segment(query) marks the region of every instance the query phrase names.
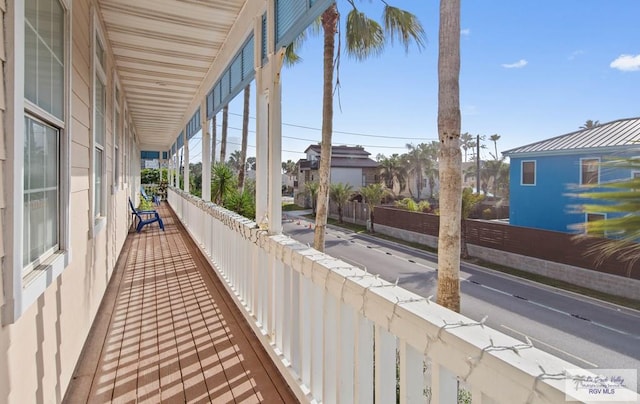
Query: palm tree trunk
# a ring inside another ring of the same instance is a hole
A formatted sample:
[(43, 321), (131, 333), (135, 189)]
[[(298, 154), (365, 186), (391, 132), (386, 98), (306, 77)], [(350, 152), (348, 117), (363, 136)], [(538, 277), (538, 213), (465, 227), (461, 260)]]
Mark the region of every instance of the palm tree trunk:
[(249, 112), (250, 104), (250, 85), (247, 85), (244, 90), (243, 122), (242, 133), (241, 149), (240, 160), (240, 167), (238, 177), (238, 189), (241, 190), (243, 189), (244, 181), (245, 178), (246, 162), (247, 140), (248, 136)]
[(215, 163), (217, 134), (217, 118), (215, 114), (214, 114), (212, 118), (212, 130), (211, 134), (212, 142), (212, 152), (211, 150), (212, 167)]
[(223, 118), (222, 127), (221, 141), (220, 150), (220, 162), (223, 163), (226, 161), (226, 145), (227, 141), (228, 119), (228, 104), (223, 107), (223, 113), (222, 120)]
[(461, 237), (461, 193), (462, 195), (460, 136), (461, 121), (459, 98), (460, 48), (460, 0), (440, 0), (440, 9), (438, 76), (439, 83), (438, 104), (438, 132), (441, 145), (439, 162), (440, 184), (440, 226), (438, 246), (438, 272), (437, 303), (457, 312), (460, 312), (460, 286), (459, 281)]
[(321, 151), (319, 171), (319, 187), (317, 201), (316, 224), (314, 238), (314, 248), (320, 251), (324, 251), (325, 243), (325, 234), (328, 210), (331, 156), (332, 136), (333, 106), (333, 79), (335, 44), (335, 38), (337, 31), (338, 12), (336, 4), (334, 2), (322, 15), (322, 25), (324, 33), (324, 52), (323, 75), (323, 106)]

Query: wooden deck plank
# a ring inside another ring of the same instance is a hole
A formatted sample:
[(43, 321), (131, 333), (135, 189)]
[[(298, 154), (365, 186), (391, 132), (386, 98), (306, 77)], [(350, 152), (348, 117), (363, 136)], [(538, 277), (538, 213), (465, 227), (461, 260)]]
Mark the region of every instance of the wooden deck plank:
[[(182, 403), (234, 402), (253, 403), (297, 402), (295, 398), (226, 291), (207, 262), (168, 206), (159, 207), (167, 231), (163, 232), (153, 225), (146, 226), (142, 233), (131, 233), (122, 254), (122, 275), (111, 278), (117, 285), (109, 285), (110, 290), (115, 288), (112, 299), (110, 314), (101, 314), (97, 318), (110, 325), (93, 328), (102, 330), (101, 334), (93, 335), (100, 342), (86, 341), (93, 356), (95, 375), (86, 374), (76, 380), (91, 380), (90, 387), (81, 388), (70, 386), (69, 390), (79, 393), (64, 399), (68, 402), (105, 402)], [(89, 373), (92, 367), (81, 363), (76, 368)]]

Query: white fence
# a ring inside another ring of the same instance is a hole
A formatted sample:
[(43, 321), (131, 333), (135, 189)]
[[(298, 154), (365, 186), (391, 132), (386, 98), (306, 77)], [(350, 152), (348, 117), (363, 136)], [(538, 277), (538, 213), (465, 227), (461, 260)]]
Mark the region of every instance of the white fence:
[(251, 221), (226, 210), (172, 188), (169, 192), (169, 203), (213, 266), (285, 378), (301, 401), (335, 403), (395, 403), (398, 397), (400, 403), (565, 403), (565, 370), (575, 366), (442, 307), (430, 301), (339, 260), (323, 254), (284, 235), (268, 235)]

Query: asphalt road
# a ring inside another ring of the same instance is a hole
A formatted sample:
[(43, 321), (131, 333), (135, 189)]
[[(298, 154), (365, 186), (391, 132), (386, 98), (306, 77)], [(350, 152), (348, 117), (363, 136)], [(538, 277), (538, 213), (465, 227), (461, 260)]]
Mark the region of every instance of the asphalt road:
[[(474, 265), (463, 264), (461, 271), (461, 313), (477, 322), (488, 315), (485, 324), (524, 342), (526, 335), (535, 347), (561, 358), (582, 368), (627, 369), (637, 369), (640, 377), (640, 312), (518, 278)], [(326, 253), (380, 276), (413, 292), (426, 297), (436, 295), (436, 255), (365, 235), (357, 234), (341, 229), (329, 228), (326, 237)], [(313, 244), (313, 232), (303, 218), (299, 225), (297, 217), (294, 221), (283, 220), (284, 233), (305, 244)]]

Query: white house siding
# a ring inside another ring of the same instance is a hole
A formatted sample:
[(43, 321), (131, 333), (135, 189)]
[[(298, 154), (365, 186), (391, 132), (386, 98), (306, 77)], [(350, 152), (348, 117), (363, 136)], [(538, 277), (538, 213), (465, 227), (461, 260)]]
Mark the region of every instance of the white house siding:
[[(93, 193), (91, 176), (92, 158), (92, 50), (91, 45), (93, 12), (97, 5), (91, 0), (79, 1), (65, 1), (70, 8), (71, 42), (65, 45), (71, 49), (71, 87), (70, 95), (71, 117), (67, 118), (66, 127), (70, 135), (70, 169), (68, 186), (70, 219), (70, 260), (65, 268), (20, 316), (0, 326), (0, 403), (61, 402), (69, 382), (127, 234), (130, 216), (128, 212), (127, 198), (132, 191), (139, 189), (139, 174), (125, 181), (123, 153), (126, 141), (121, 141), (121, 181), (113, 192), (113, 60), (107, 43), (106, 50), (107, 97), (106, 112), (105, 176), (106, 186), (107, 223), (100, 232), (93, 236), (91, 206)], [(13, 189), (8, 189), (15, 170), (23, 169), (13, 165), (5, 148), (5, 100), (0, 98), (0, 198), (0, 256), (2, 260), (2, 280), (13, 273), (6, 257), (13, 252), (3, 244), (3, 240), (14, 240), (12, 229), (15, 221), (22, 221), (21, 217), (6, 217), (4, 200), (13, 194)], [(10, 0), (6, 18), (0, 19), (0, 23), (12, 30), (14, 23), (12, 9), (14, 2)], [(4, 283), (0, 304), (10, 305), (11, 286)], [(13, 55), (13, 42), (2, 39), (0, 58), (5, 63), (4, 50), (5, 45), (9, 55)], [(22, 104), (12, 101), (6, 104), (6, 112), (13, 114), (22, 109)], [(132, 155), (130, 167), (139, 167), (139, 148), (134, 145), (137, 155)], [(11, 89), (13, 85), (5, 80), (6, 67), (3, 62), (0, 82)], [(4, 1), (0, 0), (0, 11), (5, 12)], [(16, 63), (10, 56), (5, 64)], [(5, 27), (0, 26), (0, 32), (6, 32)]]
[(360, 189), (363, 183), (362, 172), (362, 168), (353, 168), (335, 167), (331, 167), (331, 176), (330, 180), (332, 184), (340, 183), (352, 185), (353, 191), (356, 191)]

